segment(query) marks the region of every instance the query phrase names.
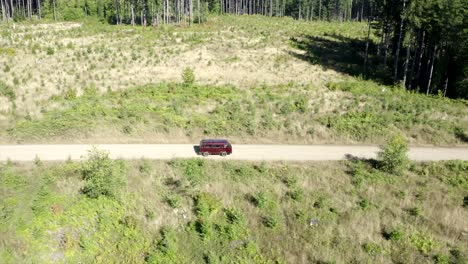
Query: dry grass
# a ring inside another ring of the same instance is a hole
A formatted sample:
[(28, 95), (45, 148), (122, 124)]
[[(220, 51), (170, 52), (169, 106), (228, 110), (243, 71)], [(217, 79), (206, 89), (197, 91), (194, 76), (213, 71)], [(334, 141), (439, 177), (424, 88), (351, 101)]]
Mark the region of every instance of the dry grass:
[[(55, 95), (59, 95), (71, 88), (77, 90), (80, 95), (85, 88), (94, 86), (102, 91), (122, 89), (134, 86), (165, 81), (180, 81), (181, 72), (187, 67), (193, 67), (198, 83), (211, 84), (232, 84), (242, 88), (262, 84), (276, 85), (292, 82), (322, 85), (331, 80), (339, 79), (341, 75), (331, 70), (322, 70), (320, 66), (314, 66), (290, 54), (301, 52), (289, 46), (289, 38), (293, 33), (283, 35), (283, 32), (276, 33), (264, 25), (255, 30), (246, 30), (230, 18), (215, 18), (209, 24), (198, 25), (191, 29), (171, 27), (159, 29), (99, 25), (91, 22), (85, 23), (24, 24), (4, 26), (0, 28), (1, 33), (7, 37), (0, 39), (0, 45), (14, 51), (13, 55), (0, 55), (0, 79), (14, 87), (17, 95), (16, 106), (20, 113), (40, 114), (42, 102)], [(259, 36), (259, 32), (266, 29), (271, 31)], [(3, 104), (1, 111), (6, 112), (6, 106), (12, 104)], [(7, 65), (11, 69), (7, 72), (3, 71)], [(14, 78), (19, 79), (20, 83), (14, 83)]]

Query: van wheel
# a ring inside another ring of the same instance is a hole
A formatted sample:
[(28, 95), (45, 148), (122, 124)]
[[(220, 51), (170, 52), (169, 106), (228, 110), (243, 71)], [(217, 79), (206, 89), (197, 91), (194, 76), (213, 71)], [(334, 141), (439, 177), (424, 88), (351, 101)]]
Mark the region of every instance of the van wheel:
[(204, 152), (201, 154), (205, 157), (209, 156), (209, 153), (208, 152)]
[(221, 155), (222, 157), (226, 157), (227, 153), (226, 152), (222, 152)]

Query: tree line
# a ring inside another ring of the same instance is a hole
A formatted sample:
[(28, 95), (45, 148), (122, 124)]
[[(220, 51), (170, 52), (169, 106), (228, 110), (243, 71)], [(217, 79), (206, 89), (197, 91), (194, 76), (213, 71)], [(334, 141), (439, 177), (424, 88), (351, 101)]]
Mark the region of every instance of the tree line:
[[(368, 25), (368, 38), (366, 42), (363, 61), (363, 75), (370, 78), (372, 69), (378, 68), (387, 73), (391, 73), (391, 82), (400, 83), (409, 89), (432, 94), (438, 93), (452, 97), (468, 97), (468, 0), (0, 0), (0, 7), (3, 21), (43, 18), (58, 20), (73, 20), (91, 16), (96, 17), (113, 24), (150, 25), (203, 23), (208, 13), (244, 15), (254, 14), (279, 17), (288, 16), (301, 20), (312, 21), (316, 20), (337, 21), (365, 21)], [(371, 34), (378, 37), (378, 42), (371, 41)]]

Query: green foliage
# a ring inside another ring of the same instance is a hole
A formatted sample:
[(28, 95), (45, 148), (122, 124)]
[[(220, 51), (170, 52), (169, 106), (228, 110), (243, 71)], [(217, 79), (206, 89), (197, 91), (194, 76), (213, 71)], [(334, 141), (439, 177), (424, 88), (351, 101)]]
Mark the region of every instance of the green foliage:
[(142, 173), (149, 174), (153, 169), (152, 165), (150, 161), (146, 159), (143, 159), (140, 165), (139, 166), (139, 171)]
[(404, 237), (405, 236), (404, 231), (400, 228), (396, 228), (392, 230), (387, 232), (384, 232), (384, 237), (388, 240), (393, 242), (397, 242), (401, 241)]
[(173, 208), (180, 208), (182, 204), (182, 197), (179, 195), (169, 195), (166, 200), (170, 207), (171, 206)]
[(437, 244), (435, 240), (434, 240), (429, 236), (420, 232), (418, 232), (410, 236), (410, 243), (416, 248), (420, 251), (425, 254), (428, 254)]
[[(204, 164), (207, 181), (195, 186), (174, 187), (163, 180), (171, 178), (180, 181), (184, 172), (178, 165), (161, 161), (151, 161), (152, 165), (165, 169), (158, 172), (158, 177), (151, 177), (145, 173), (145, 160), (136, 160), (127, 168), (130, 182), (119, 200), (102, 195), (92, 199), (78, 193), (86, 161), (81, 162), (53, 163), (44, 162), (40, 167), (0, 163), (0, 227), (3, 243), (0, 247), (0, 261), (8, 263), (5, 259), (15, 263), (49, 261), (51, 252), (63, 252), (60, 261), (70, 262), (183, 263), (210, 261), (216, 263), (282, 263), (286, 254), (291, 262), (299, 262), (306, 253), (311, 259), (341, 262), (423, 262), (433, 260), (442, 263), (447, 260), (451, 263), (466, 263), (464, 255), (466, 247), (462, 240), (447, 235), (441, 221), (432, 210), (434, 202), (450, 208), (460, 208), (461, 199), (467, 194), (457, 186), (450, 190), (450, 195), (437, 195), (449, 187), (438, 178), (421, 176), (427, 163), (412, 163), (411, 171), (403, 182), (375, 184), (365, 189), (355, 189), (346, 177), (349, 168), (340, 163), (292, 164), (272, 164), (261, 174), (252, 163), (227, 161), (222, 163), (206, 160)], [(418, 206), (426, 212), (424, 218), (408, 218), (401, 210), (401, 200), (393, 194), (400, 190), (420, 192), (425, 187), (434, 194), (431, 200), (418, 200)], [(355, 224), (363, 219), (350, 202), (356, 201), (365, 208), (371, 204), (356, 197), (366, 197), (372, 191), (372, 203), (385, 206), (372, 206), (372, 212), (365, 212), (365, 221), (369, 226), (380, 226), (395, 223), (400, 225), (382, 231), (384, 242), (378, 232), (369, 233), (365, 244), (356, 239), (356, 232), (368, 232), (368, 225)], [(183, 217), (166, 206), (158, 206), (162, 192), (164, 198), (193, 196), (193, 202), (184, 199), (183, 207), (187, 215)], [(226, 176), (225, 168), (250, 166), (254, 175), (263, 175), (238, 181)], [(292, 202), (283, 196), (299, 187), (311, 194), (310, 198)], [(433, 166), (451, 173), (459, 168), (442, 162)], [(168, 225), (159, 228), (154, 227), (169, 216)], [(257, 202), (245, 198), (245, 193), (253, 192)], [(308, 175), (312, 179), (305, 179), (298, 184), (298, 175)], [(455, 221), (463, 222), (461, 215), (451, 214)], [(17, 247), (18, 242), (32, 251), (25, 251)], [(421, 232), (406, 234), (411, 230), (425, 230)], [(254, 209), (250, 202), (261, 205)], [(310, 248), (301, 246), (310, 244)]]
[(371, 204), (369, 200), (364, 198), (365, 199), (360, 200), (358, 204), (359, 205), (361, 209), (366, 210), (370, 208)]
[(289, 176), (284, 176), (282, 180), (285, 184), (287, 187), (291, 188), (296, 186), (298, 182), (298, 180), (297, 176), (293, 175), (287, 175)]
[(297, 187), (287, 192), (287, 195), (292, 199), (298, 202), (299, 202), (303, 201), (304, 197), (304, 192), (302, 188)]
[(194, 72), (192, 68), (187, 67), (187, 68), (184, 69), (182, 73), (183, 85), (187, 87), (193, 86), (195, 82), (195, 77)]
[(153, 249), (154, 250), (150, 254), (146, 259), (147, 263), (157, 264), (172, 263), (176, 262), (179, 258), (177, 252), (178, 248), (177, 243), (178, 245), (178, 240), (176, 231), (172, 228), (167, 227), (161, 230), (161, 235), (162, 233), (162, 238)]
[(420, 175), (428, 176), (432, 176), (436, 177), (442, 182), (453, 188), (466, 189), (468, 188), (468, 161), (456, 160), (451, 161), (439, 162), (430, 162), (422, 163), (412, 167), (412, 171), (413, 171)]
[(265, 226), (269, 228), (274, 229), (278, 228), (280, 225), (280, 221), (279, 217), (275, 214), (268, 214), (263, 217), (262, 221)]
[(408, 209), (408, 213), (413, 216), (421, 216), (422, 214), (422, 209), (419, 207), (413, 207)]
[(46, 50), (47, 55), (54, 55), (55, 51), (54, 48), (50, 47), (49, 46)]
[(450, 261), (448, 256), (444, 255), (441, 255), (439, 254), (434, 257), (434, 262), (437, 264), (450, 264)]
[(404, 138), (400, 135), (396, 135), (389, 140), (386, 145), (381, 147), (381, 151), (378, 153), (379, 163), (379, 168), (388, 173), (401, 174), (406, 168), (409, 162), (408, 158), (407, 153), (409, 149), (407, 144)]
[(0, 82), (0, 96), (3, 96), (8, 98), (9, 100), (14, 101), (16, 98), (16, 94), (12, 88), (7, 85), (1, 79)]
[(257, 207), (261, 209), (270, 209), (274, 204), (273, 198), (272, 198), (271, 194), (263, 191), (261, 191), (251, 197), (251, 200), (253, 204)]
[(208, 218), (218, 211), (219, 210), (221, 205), (218, 199), (212, 195), (204, 192), (199, 194), (195, 197), (196, 215), (200, 218)]
[(77, 93), (75, 89), (70, 88), (65, 91), (64, 98), (67, 100), (72, 100), (76, 99), (77, 95)]
[(370, 242), (363, 244), (363, 248), (366, 253), (370, 255), (376, 255), (380, 254), (382, 250), (380, 246), (378, 244)]
[(108, 152), (92, 149), (88, 155), (88, 160), (83, 163), (81, 171), (85, 182), (82, 192), (90, 198), (97, 198), (101, 196), (106, 196), (112, 198), (118, 198), (120, 190), (126, 184), (126, 168), (124, 163), (111, 160)]
[(204, 180), (205, 176), (205, 160), (201, 159), (190, 159), (182, 160), (184, 159), (179, 159), (177, 160), (172, 160), (169, 164), (173, 167), (179, 168), (183, 173), (183, 175), (190, 183), (194, 184), (198, 184)]

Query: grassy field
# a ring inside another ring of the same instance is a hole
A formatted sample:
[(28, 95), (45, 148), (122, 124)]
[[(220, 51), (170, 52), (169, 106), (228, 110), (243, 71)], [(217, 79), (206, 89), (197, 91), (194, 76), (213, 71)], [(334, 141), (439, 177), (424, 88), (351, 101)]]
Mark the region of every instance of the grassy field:
[[(198, 142), (201, 137), (227, 137), (238, 143), (382, 143), (390, 134), (403, 133), (410, 143), (444, 145), (465, 144), (468, 140), (468, 110), (466, 101), (424, 96), (384, 85), (388, 76), (386, 68), (371, 70), (371, 81), (362, 81), (362, 54), (368, 27), (362, 23), (301, 22), (286, 18), (271, 18), (256, 16), (223, 16), (210, 18), (209, 22), (189, 28), (171, 26), (159, 28), (104, 25), (94, 21), (78, 23), (52, 23), (0, 25), (0, 142), (5, 143), (102, 143), (141, 142), (168, 143)], [(188, 68), (195, 79), (184, 80), (183, 74)]]
[[(366, 25), (357, 23), (305, 23), (287, 19), (256, 17), (213, 17), (209, 23), (189, 28), (165, 27), (160, 29), (104, 25), (91, 21), (83, 23), (27, 24), (0, 27), (3, 38), (0, 60), (4, 66), (0, 72), (0, 129), (0, 142), (190, 142), (204, 136), (227, 136), (238, 142), (323, 143), (380, 143), (387, 133), (403, 132), (413, 144), (465, 144), (468, 124), (466, 102), (423, 97), (355, 78), (360, 68), (359, 58), (338, 61), (335, 53), (323, 58), (325, 40), (353, 46), (365, 37)], [(183, 71), (187, 68), (192, 68), (197, 84), (180, 85)], [(348, 47), (343, 47), (354, 56), (358, 56)], [(306, 40), (305, 35), (320, 39)]]
[(139, 143), (196, 142), (203, 137), (227, 137), (236, 143), (382, 143), (392, 134), (400, 132), (413, 144), (453, 145), (467, 143), (468, 109), (466, 102), (426, 96), (397, 89), (384, 90), (373, 82), (361, 81), (328, 82), (328, 88), (319, 88), (309, 85), (258, 86), (245, 89), (230, 86), (188, 85), (173, 83), (140, 86), (122, 91), (111, 91), (101, 95), (94, 89), (87, 89), (84, 95), (77, 97), (74, 91), (70, 91), (61, 96), (56, 96), (44, 106), (40, 117), (36, 118), (29, 115), (22, 117), (16, 116), (13, 122), (6, 125), (0, 136), (3, 142), (34, 143), (47, 142), (51, 143), (72, 142), (96, 143), (133, 142)]
[(468, 199), (468, 163), (460, 161), (433, 163), (413, 163), (399, 176), (388, 174), (374, 168), (373, 162), (356, 160), (316, 163), (280, 163), (218, 162), (200, 159), (161, 161), (138, 160), (129, 162), (120, 160), (112, 161), (100, 152), (92, 152), (88, 161), (59, 163), (44, 163), (37, 159), (34, 163), (8, 163), (0, 165), (0, 263), (68, 263), (72, 262), (185, 263), (466, 263), (468, 254)]

